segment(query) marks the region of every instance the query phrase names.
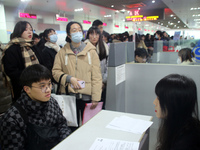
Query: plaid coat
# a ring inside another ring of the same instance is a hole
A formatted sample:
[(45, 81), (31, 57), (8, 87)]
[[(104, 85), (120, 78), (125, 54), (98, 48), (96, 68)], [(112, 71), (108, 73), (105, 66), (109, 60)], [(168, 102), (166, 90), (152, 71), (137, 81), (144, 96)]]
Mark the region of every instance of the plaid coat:
[[(60, 141), (61, 141), (68, 136), (71, 132), (67, 125), (67, 121), (66, 120), (62, 114), (62, 112), (57, 103), (56, 100), (51, 97), (49, 101), (47, 102), (40, 102), (31, 100), (25, 92), (24, 93), (23, 91), (21, 96), (17, 101), (27, 113), (28, 119), (30, 123), (40, 126), (57, 126), (58, 132), (60, 136)], [(2, 149), (5, 150), (24, 150), (24, 146), (26, 141), (26, 135), (27, 137), (26, 130), (27, 126), (26, 125), (18, 110), (13, 106), (5, 113), (5, 114), (2, 119), (2, 121), (0, 127), (0, 144)]]

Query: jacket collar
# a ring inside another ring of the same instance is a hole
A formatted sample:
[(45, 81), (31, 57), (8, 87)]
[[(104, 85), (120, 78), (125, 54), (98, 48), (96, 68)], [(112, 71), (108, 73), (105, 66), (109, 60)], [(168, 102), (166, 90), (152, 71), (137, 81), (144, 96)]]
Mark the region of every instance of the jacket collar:
[[(89, 52), (91, 50), (95, 50), (96, 52), (96, 47), (94, 46), (89, 42), (87, 42), (85, 47), (79, 54), (78, 52), (77, 56), (84, 55), (86, 55), (88, 51)], [(75, 55), (70, 46), (70, 43), (66, 43), (64, 47), (65, 51), (65, 53), (68, 55), (72, 55), (70, 54)]]

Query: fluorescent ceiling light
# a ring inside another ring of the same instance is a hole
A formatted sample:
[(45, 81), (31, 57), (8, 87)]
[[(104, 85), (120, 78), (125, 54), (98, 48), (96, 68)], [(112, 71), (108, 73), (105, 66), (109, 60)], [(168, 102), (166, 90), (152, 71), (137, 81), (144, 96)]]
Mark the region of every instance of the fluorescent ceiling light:
[(114, 5), (111, 5), (111, 7), (114, 7)]

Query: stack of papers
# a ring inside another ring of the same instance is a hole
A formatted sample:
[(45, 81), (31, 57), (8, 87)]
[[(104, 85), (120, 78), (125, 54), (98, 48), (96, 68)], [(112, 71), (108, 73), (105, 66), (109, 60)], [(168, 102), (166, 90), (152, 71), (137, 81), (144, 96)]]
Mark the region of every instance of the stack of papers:
[(101, 138), (97, 138), (93, 144), (90, 148), (89, 150), (138, 150), (139, 148), (139, 142), (133, 142), (125, 141), (117, 140), (109, 139)]
[(107, 128), (119, 130), (133, 133), (138, 134), (142, 134), (154, 123), (150, 121), (146, 121), (139, 119), (134, 119), (130, 117), (124, 116), (119, 116), (121, 117), (117, 117), (112, 120), (106, 127)]

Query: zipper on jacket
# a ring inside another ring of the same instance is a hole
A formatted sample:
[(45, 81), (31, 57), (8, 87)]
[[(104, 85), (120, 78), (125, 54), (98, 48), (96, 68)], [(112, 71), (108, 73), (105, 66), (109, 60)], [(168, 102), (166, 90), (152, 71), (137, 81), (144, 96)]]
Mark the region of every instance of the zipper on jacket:
[[(76, 74), (77, 76), (77, 54), (75, 55), (76, 57), (76, 61), (75, 74), (76, 79), (77, 78)], [(77, 89), (75, 89), (75, 92), (77, 92)]]

